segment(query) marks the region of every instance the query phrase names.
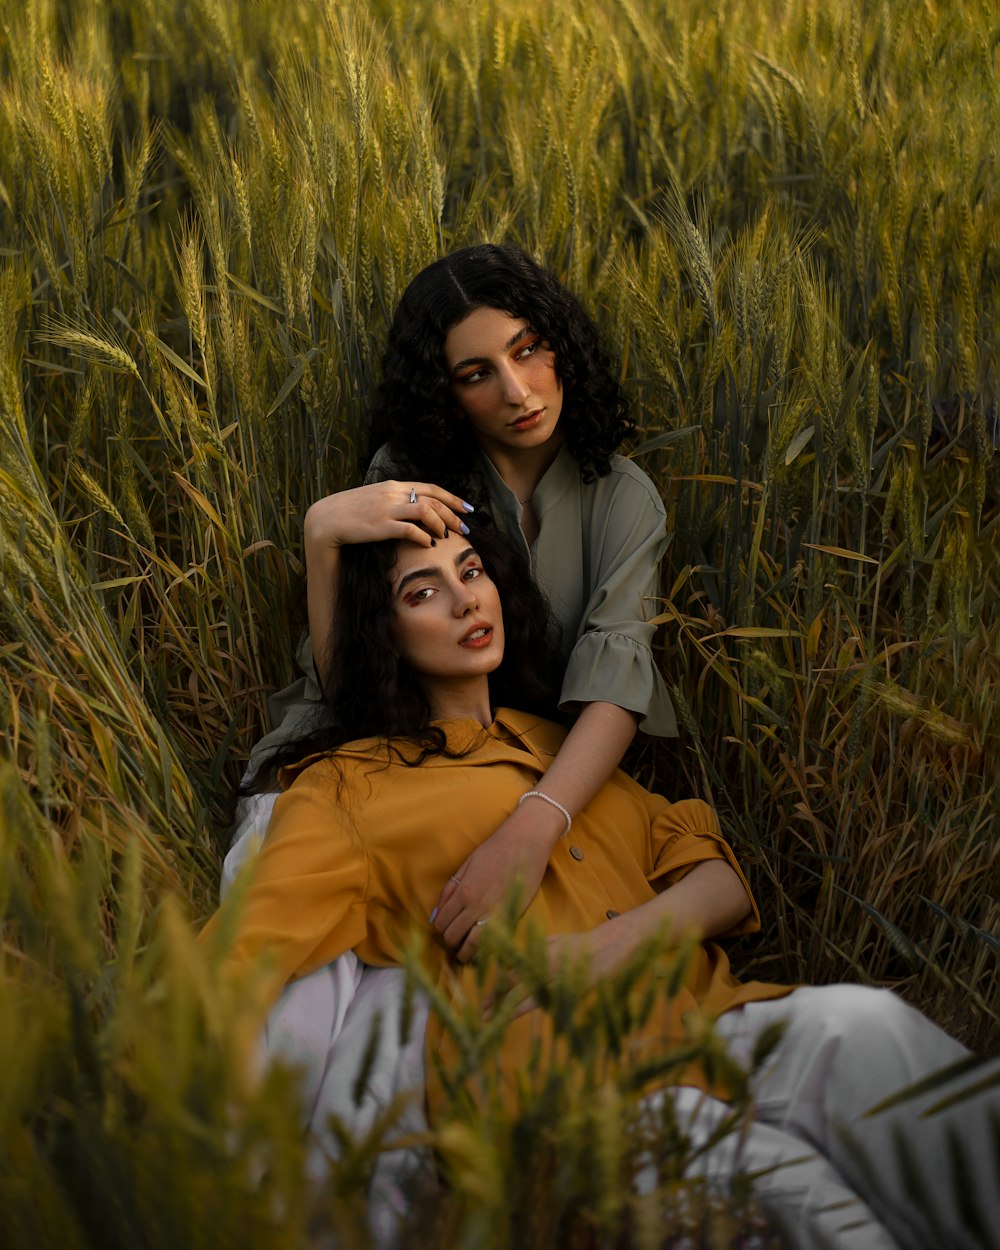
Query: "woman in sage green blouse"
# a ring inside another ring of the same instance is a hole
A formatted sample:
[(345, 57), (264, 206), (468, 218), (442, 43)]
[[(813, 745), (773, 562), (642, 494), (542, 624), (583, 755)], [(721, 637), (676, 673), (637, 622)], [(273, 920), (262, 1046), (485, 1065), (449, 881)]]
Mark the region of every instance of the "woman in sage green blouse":
[[(545, 776), (545, 790), (573, 815), (583, 808), (615, 770), (638, 728), (658, 737), (677, 734), (673, 710), (650, 648), (660, 560), (666, 544), (665, 509), (651, 480), (615, 450), (632, 429), (627, 402), (592, 321), (568, 289), (513, 246), (482, 245), (457, 251), (424, 269), (407, 287), (390, 329), (373, 419), (374, 457), (364, 486), (319, 500), (306, 514), (305, 531), (311, 648), (303, 666), (325, 679), (341, 545), (404, 538), (429, 547), (452, 530), (467, 532), (466, 516), (486, 512), (529, 561), (562, 629), (557, 649), (565, 668), (559, 705), (574, 719), (568, 736)], [(548, 863), (546, 849), (562, 818), (549, 804), (529, 803), (512, 811), (451, 879), (442, 883), (437, 924), (455, 950), (472, 954), (475, 920), (497, 905), (516, 875), (522, 878), (528, 903)], [(257, 756), (300, 735), (321, 692), (311, 676), (277, 698), (281, 727), (259, 745)]]

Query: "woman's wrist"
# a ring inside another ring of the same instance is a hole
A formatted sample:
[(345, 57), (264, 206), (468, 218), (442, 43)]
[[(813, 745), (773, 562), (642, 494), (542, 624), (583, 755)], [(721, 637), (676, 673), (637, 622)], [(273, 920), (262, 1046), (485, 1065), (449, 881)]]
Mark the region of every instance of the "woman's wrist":
[(565, 818), (557, 808), (545, 802), (533, 799), (523, 803), (519, 802), (510, 818), (518, 823), (525, 831), (525, 835), (530, 846), (536, 846), (543, 849), (547, 861), (564, 834), (566, 827)]
[(323, 500), (313, 504), (308, 508), (304, 518), (303, 527), (304, 544), (307, 557), (319, 557), (328, 552), (337, 552), (343, 543), (332, 530), (328, 513), (324, 517), (324, 510), (320, 505), (329, 501)]
[(529, 800), (536, 800), (546, 803), (561, 815), (565, 823), (560, 838), (569, 834), (572, 826), (572, 817), (567, 808), (557, 800), (543, 791), (536, 789), (531, 789), (523, 793), (517, 802), (519, 807)]

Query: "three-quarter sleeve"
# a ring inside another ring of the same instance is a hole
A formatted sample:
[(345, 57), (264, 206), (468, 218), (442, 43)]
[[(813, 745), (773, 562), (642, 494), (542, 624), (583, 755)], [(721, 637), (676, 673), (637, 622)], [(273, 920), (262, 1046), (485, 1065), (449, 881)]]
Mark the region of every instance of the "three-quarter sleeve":
[(227, 959), (236, 966), (266, 955), (272, 962), (277, 987), (317, 969), (361, 942), (366, 934), (367, 855), (348, 814), (336, 803), (336, 781), (322, 765), (305, 775), (278, 798), (263, 846), (252, 867), (248, 886), (231, 904), (237, 910), (235, 935)]
[(659, 567), (666, 545), (665, 509), (651, 481), (629, 461), (616, 459), (610, 476), (594, 484), (595, 502), (584, 537), (584, 572), (589, 592), (568, 662), (559, 700), (562, 705), (607, 701), (638, 714), (642, 731), (655, 736), (677, 736), (675, 713), (651, 648), (655, 627), (648, 622), (655, 613), (659, 584)]
[(758, 931), (761, 927), (759, 909), (733, 851), (721, 832), (715, 810), (702, 800), (688, 799), (670, 803), (660, 796), (648, 794), (647, 808), (652, 812), (650, 832), (652, 870), (647, 873), (647, 880), (660, 892), (680, 881), (697, 864), (713, 860), (724, 860), (739, 877), (751, 906), (750, 912), (735, 926), (718, 937), (730, 937)]

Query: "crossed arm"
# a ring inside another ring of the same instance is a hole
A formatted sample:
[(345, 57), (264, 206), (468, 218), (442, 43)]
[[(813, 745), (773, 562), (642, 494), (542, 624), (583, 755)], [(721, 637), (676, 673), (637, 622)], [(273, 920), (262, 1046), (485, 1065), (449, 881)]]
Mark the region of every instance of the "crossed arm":
[[(477, 945), (477, 923), (501, 903), (514, 880), (520, 878), (525, 907), (536, 893), (551, 855), (565, 828), (565, 819), (555, 806), (535, 798), (514, 809), (495, 832), (471, 854), (442, 890), (432, 925), (462, 963), (472, 959)], [(588, 804), (614, 772), (637, 729), (635, 714), (607, 702), (586, 704), (546, 773), (536, 787), (575, 815)]]
[[(547, 940), (550, 970), (582, 963), (587, 966), (590, 985), (594, 985), (618, 971), (641, 946), (659, 936), (670, 946), (689, 936), (706, 940), (734, 929), (752, 910), (751, 901), (738, 875), (726, 861), (719, 859), (699, 862), (678, 882), (668, 887), (650, 900), (587, 932), (553, 935)], [(516, 1012), (522, 1014), (536, 1005), (527, 997)]]

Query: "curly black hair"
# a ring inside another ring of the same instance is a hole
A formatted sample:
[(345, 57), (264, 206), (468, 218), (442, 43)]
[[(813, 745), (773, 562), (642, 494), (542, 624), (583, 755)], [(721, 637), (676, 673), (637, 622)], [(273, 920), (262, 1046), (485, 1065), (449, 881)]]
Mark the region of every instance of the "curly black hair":
[(471, 469), (476, 442), (467, 422), (455, 420), (456, 402), (451, 391), (442, 348), (449, 330), (477, 307), (491, 307), (526, 320), (551, 346), (563, 394), (561, 422), (567, 447), (580, 466), (584, 482), (610, 473), (610, 457), (635, 427), (611, 358), (602, 347), (597, 327), (578, 300), (558, 279), (519, 249), (509, 245), (481, 244), (456, 251), (427, 266), (413, 279), (402, 296), (389, 331), (373, 412), (369, 458), (386, 442), (399, 473), (448, 486), (466, 498), (479, 496)]
[[(444, 731), (431, 723), (431, 709), (416, 674), (398, 654), (393, 639), (394, 606), (390, 576), (398, 557), (396, 540), (345, 546), (341, 548), (335, 621), (330, 643), (329, 679), (324, 693), (322, 723), (273, 754), (243, 792), (266, 790), (279, 768), (317, 752), (330, 752), (351, 741), (373, 737), (421, 748), (415, 757), (411, 749), (399, 757), (409, 763), (418, 763), (428, 755), (447, 753)], [(470, 519), (470, 540), (497, 589), (504, 616), (505, 647), (502, 662), (489, 678), (491, 703), (551, 717), (556, 715), (560, 670), (556, 657), (558, 625), (520, 554), (485, 518)]]

